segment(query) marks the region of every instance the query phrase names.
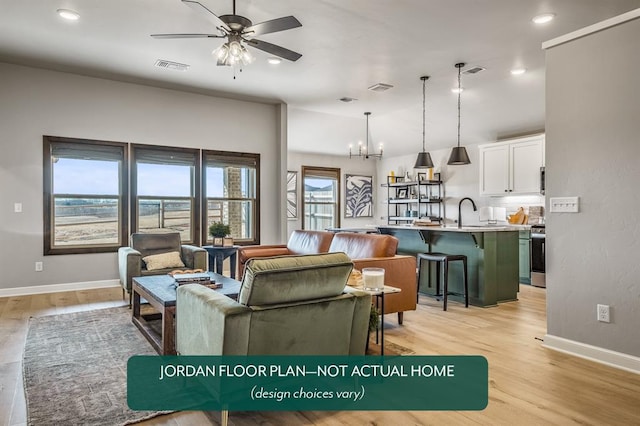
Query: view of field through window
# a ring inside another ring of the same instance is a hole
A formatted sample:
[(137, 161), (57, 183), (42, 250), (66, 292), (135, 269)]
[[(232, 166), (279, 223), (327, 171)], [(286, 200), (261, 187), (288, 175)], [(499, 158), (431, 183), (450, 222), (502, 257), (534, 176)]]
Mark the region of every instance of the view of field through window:
[[(119, 168), (122, 162), (85, 159), (70, 159), (60, 158), (53, 164), (53, 185), (55, 212), (54, 218), (55, 246), (117, 244), (119, 232), (118, 220), (120, 205), (119, 188)], [(193, 203), (191, 195), (192, 187), (192, 166), (137, 163), (137, 192), (138, 232), (148, 233), (163, 232), (180, 232), (183, 240), (190, 240)], [(251, 213), (254, 209), (255, 189), (253, 181), (255, 169), (234, 167), (208, 167), (206, 171), (207, 205), (207, 224), (222, 221), (231, 225), (233, 238), (244, 239), (252, 237)], [(232, 182), (236, 179), (235, 189)]]
[(121, 161), (108, 161), (88, 159), (62, 158), (55, 158), (53, 166), (54, 239), (54, 246), (71, 246), (79, 244), (90, 244), (94, 245), (118, 243), (119, 228), (118, 221), (120, 205), (119, 186), (120, 182), (119, 173)]

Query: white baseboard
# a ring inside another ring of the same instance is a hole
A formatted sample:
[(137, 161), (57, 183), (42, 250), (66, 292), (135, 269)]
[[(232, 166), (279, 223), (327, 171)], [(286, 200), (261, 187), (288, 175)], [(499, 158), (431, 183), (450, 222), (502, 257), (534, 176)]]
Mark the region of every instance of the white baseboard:
[(112, 280), (106, 280), (58, 284), (31, 286), (14, 288), (0, 289), (0, 297), (8, 297), (30, 295), (62, 292), (95, 289), (103, 288), (120, 287), (120, 283), (118, 279), (114, 279)]
[(630, 355), (575, 341), (547, 334), (544, 338), (544, 342), (543, 347), (579, 357), (638, 374), (640, 374), (640, 357)]

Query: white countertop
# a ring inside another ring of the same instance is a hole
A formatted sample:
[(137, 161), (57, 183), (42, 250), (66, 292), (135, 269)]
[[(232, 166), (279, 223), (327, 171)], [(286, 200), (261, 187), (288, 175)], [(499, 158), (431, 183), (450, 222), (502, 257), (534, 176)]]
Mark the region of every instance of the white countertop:
[(458, 225), (434, 226), (397, 225), (379, 225), (380, 228), (401, 229), (429, 230), (434, 231), (466, 232), (497, 232), (512, 231), (529, 230), (532, 225), (481, 225), (474, 224), (470, 225), (463, 225), (461, 229), (456, 226)]

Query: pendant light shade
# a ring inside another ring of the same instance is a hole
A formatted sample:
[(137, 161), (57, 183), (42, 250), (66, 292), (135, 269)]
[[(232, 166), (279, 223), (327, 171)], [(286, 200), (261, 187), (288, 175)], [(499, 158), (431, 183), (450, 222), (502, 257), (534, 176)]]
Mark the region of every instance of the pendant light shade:
[(461, 68), (465, 66), (465, 63), (458, 63), (454, 65), (458, 70), (458, 88), (457, 92), (458, 96), (458, 107), (457, 105), (458, 113), (457, 136), (457, 146), (453, 148), (451, 154), (447, 163), (449, 165), (466, 165), (471, 163), (465, 147), (460, 147), (460, 138), (461, 96)]
[(426, 169), (434, 167), (430, 154), (426, 152), (425, 141), (425, 117), (426, 113), (425, 111), (426, 89), (426, 80), (430, 77), (426, 76), (419, 77), (423, 83), (423, 95), (422, 134), (422, 152), (419, 152), (415, 163), (414, 168), (419, 169)]
[(420, 152), (417, 157), (417, 159), (415, 163), (414, 168), (419, 169), (424, 169), (433, 168), (434, 166), (429, 152)]
[(471, 163), (465, 147), (454, 147), (451, 153), (447, 165), (466, 165)]

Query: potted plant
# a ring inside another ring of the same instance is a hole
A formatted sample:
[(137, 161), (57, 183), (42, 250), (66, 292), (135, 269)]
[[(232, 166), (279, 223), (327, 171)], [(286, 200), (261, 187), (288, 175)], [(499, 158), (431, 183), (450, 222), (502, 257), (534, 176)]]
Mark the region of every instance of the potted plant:
[(213, 222), (209, 227), (209, 233), (213, 238), (213, 245), (218, 246), (222, 246), (224, 241), (224, 237), (230, 234), (231, 230), (230, 231), (230, 226), (221, 222)]

